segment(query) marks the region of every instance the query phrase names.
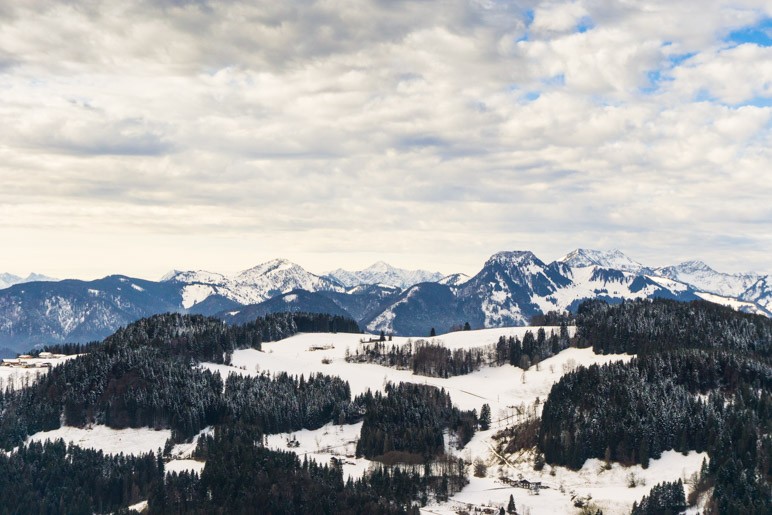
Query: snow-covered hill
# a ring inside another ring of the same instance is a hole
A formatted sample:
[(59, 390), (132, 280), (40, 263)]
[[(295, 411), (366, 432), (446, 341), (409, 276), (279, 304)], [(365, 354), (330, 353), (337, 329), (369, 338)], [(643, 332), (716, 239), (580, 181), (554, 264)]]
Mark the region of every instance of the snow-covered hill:
[[(369, 391), (382, 391), (387, 383), (409, 382), (432, 385), (445, 389), (457, 408), (479, 410), (484, 402), (490, 405), (493, 416), (491, 429), (479, 431), (458, 455), (470, 464), (480, 460), (488, 465), (485, 477), (470, 477), (470, 484), (446, 501), (433, 501), (421, 512), (451, 514), (468, 505), (479, 507), (487, 506), (496, 514), (513, 494), (519, 513), (577, 514), (572, 498), (590, 496), (602, 512), (614, 515), (629, 513), (633, 503), (649, 493), (651, 487), (661, 481), (672, 481), (689, 476), (699, 470), (706, 453), (691, 452), (686, 456), (674, 451), (666, 451), (645, 470), (639, 465), (627, 467), (615, 463), (607, 468), (601, 460), (589, 459), (579, 471), (560, 466), (548, 466), (539, 471), (534, 470), (534, 452), (520, 453), (505, 456), (504, 463), (495, 449), (497, 442), (494, 436), (499, 430), (532, 416), (537, 416), (553, 385), (564, 374), (578, 367), (632, 359), (630, 355), (597, 355), (590, 349), (570, 348), (525, 371), (517, 367), (484, 367), (468, 375), (440, 378), (415, 375), (410, 371), (373, 364), (348, 362), (344, 356), (361, 350), (360, 335), (339, 333), (335, 334), (302, 334), (280, 341), (263, 344), (263, 351), (247, 349), (234, 352), (231, 366), (206, 363), (204, 367), (219, 372), (225, 377), (229, 374), (250, 375), (285, 372), (306, 377), (317, 372), (336, 375), (347, 381), (353, 396)], [(368, 459), (353, 457), (361, 429), (360, 423), (348, 425), (328, 424), (317, 430), (303, 430), (269, 436), (266, 443), (270, 448), (287, 451), (287, 440), (298, 441), (292, 451), (321, 463), (329, 463), (332, 457), (341, 458), (343, 478), (358, 478), (373, 465)], [(494, 345), (500, 336), (523, 336), (526, 330), (537, 331), (532, 327), (511, 327), (449, 333), (434, 339), (450, 349), (464, 349)], [(507, 487), (499, 481), (500, 476), (519, 477), (549, 486), (537, 495), (527, 489)], [(408, 338), (395, 337), (390, 345), (407, 345)], [(636, 487), (628, 487), (631, 472), (640, 480)], [(546, 327), (547, 333), (558, 328)]]
[(438, 272), (431, 272), (424, 270), (408, 270), (394, 267), (380, 260), (364, 270), (356, 271), (350, 271), (339, 269), (328, 273), (327, 276), (341, 284), (350, 287), (362, 284), (379, 284), (396, 287), (404, 289), (416, 284), (424, 282), (437, 282), (443, 279), (444, 275)]

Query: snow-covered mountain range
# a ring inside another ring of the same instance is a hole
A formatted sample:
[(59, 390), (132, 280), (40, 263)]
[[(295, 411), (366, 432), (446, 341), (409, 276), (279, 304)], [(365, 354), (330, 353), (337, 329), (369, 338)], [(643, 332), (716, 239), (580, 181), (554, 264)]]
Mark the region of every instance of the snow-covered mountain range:
[(267, 300), (277, 295), (299, 289), (312, 292), (319, 291), (345, 291), (344, 286), (333, 280), (310, 273), (298, 265), (285, 259), (275, 259), (243, 271), (232, 277), (205, 271), (173, 271), (163, 276), (162, 281), (179, 284), (182, 292), (182, 308), (188, 309), (214, 295), (222, 297), (243, 305), (256, 304)]
[(41, 274), (31, 273), (26, 277), (22, 277), (8, 273), (0, 273), (0, 289), (4, 289), (17, 284), (40, 281), (56, 281), (56, 279)]
[(408, 270), (394, 267), (380, 260), (364, 270), (356, 271), (348, 271), (341, 268), (326, 274), (327, 277), (347, 287), (351, 287), (364, 284), (379, 284), (387, 286), (397, 287), (403, 289), (418, 283), (427, 282), (438, 282), (444, 278), (443, 274), (436, 272), (431, 272), (424, 270)]
[(554, 310), (574, 310), (583, 299), (598, 298), (612, 302), (641, 297), (663, 297), (686, 301), (700, 298), (752, 313), (772, 316), (772, 282), (769, 276), (718, 273), (699, 260), (661, 268), (646, 267), (619, 252), (578, 249), (548, 264), (529, 251), (509, 251), (493, 254), (475, 276), (404, 270), (380, 262), (362, 271), (349, 272), (340, 269), (326, 275), (316, 275), (285, 259), (275, 259), (231, 276), (205, 271), (172, 271), (157, 283), (115, 275), (96, 281), (55, 281), (17, 284), (0, 291), (0, 345), (22, 350), (38, 344), (99, 339), (130, 321), (162, 311), (176, 311), (215, 315), (233, 322), (275, 311), (331, 311), (352, 316), (365, 331), (384, 331), (404, 335), (425, 335), (434, 327), (439, 334), (468, 322), (476, 328), (527, 324), (532, 316)]

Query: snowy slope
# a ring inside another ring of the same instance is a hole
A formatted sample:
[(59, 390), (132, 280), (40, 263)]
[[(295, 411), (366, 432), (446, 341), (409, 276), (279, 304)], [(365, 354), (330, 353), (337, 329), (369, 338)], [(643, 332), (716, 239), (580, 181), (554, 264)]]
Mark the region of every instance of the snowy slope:
[(189, 309), (212, 295), (217, 295), (244, 305), (259, 303), (277, 295), (299, 289), (312, 292), (319, 291), (344, 291), (343, 287), (335, 282), (308, 272), (298, 265), (284, 259), (276, 259), (261, 264), (232, 276), (203, 271), (171, 272), (164, 277), (164, 282), (177, 283), (181, 285), (184, 309)]
[(463, 273), (456, 273), (444, 277), (438, 281), (441, 284), (451, 286), (457, 286), (466, 282), (471, 278)]
[(588, 249), (576, 249), (557, 261), (564, 263), (572, 268), (593, 267), (597, 267), (617, 270), (634, 273), (641, 273), (645, 268), (643, 265), (631, 259), (618, 250), (604, 251)]
[(772, 279), (768, 276), (763, 276), (740, 296), (740, 299), (755, 303), (765, 309), (768, 314), (772, 315)]
[(444, 278), (443, 274), (436, 272), (431, 272), (424, 270), (408, 270), (394, 267), (380, 260), (364, 270), (356, 271), (350, 271), (339, 269), (328, 273), (327, 276), (345, 286), (349, 287), (364, 284), (380, 284), (404, 289), (416, 284), (424, 282), (437, 282)]
[(704, 300), (733, 308), (734, 310), (753, 314), (769, 316), (769, 312), (761, 308), (757, 303), (739, 300), (735, 298), (729, 297), (703, 292), (699, 292), (695, 294)]
[(163, 449), (166, 442), (171, 436), (171, 430), (155, 430), (148, 428), (137, 428), (115, 429), (102, 425), (96, 425), (86, 428), (81, 428), (69, 426), (63, 426), (55, 430), (36, 433), (27, 438), (26, 443), (52, 441), (62, 439), (68, 443), (72, 443), (80, 447), (99, 450), (107, 454), (115, 454), (138, 455)]
[[(600, 460), (589, 460), (576, 472), (563, 467), (546, 467), (540, 472), (533, 471), (533, 455), (508, 456), (505, 465), (499, 466), (494, 452), (496, 431), (524, 417), (539, 414), (552, 386), (562, 375), (578, 366), (630, 359), (627, 355), (596, 355), (589, 349), (570, 348), (526, 371), (512, 366), (485, 367), (471, 374), (447, 379), (417, 376), (408, 371), (371, 364), (345, 362), (345, 354), (357, 351), (361, 335), (340, 334), (302, 334), (277, 342), (264, 343), (263, 351), (243, 350), (234, 352), (232, 366), (205, 364), (201, 365), (220, 372), (253, 375), (263, 372), (284, 372), (308, 375), (317, 372), (336, 375), (349, 382), (353, 396), (370, 389), (382, 391), (386, 383), (403, 381), (433, 385), (446, 389), (455, 405), (462, 409), (479, 409), (484, 402), (491, 406), (493, 417), (491, 430), (477, 432), (472, 440), (458, 455), (471, 465), (477, 458), (489, 464), (486, 478), (474, 478), (470, 472), (470, 484), (446, 502), (429, 504), (423, 513), (453, 514), (467, 503), (476, 506), (489, 505), (496, 510), (514, 496), (519, 512), (568, 514), (577, 512), (571, 499), (572, 494), (583, 496), (590, 495), (597, 506), (609, 515), (628, 514), (633, 502), (639, 500), (655, 484), (661, 481), (687, 478), (699, 469), (705, 454), (691, 453), (687, 456), (671, 451), (664, 452), (660, 459), (651, 461), (648, 469), (613, 464), (610, 470), (603, 469)], [(344, 477), (358, 477), (372, 466), (368, 460), (353, 457), (355, 443), (361, 429), (361, 423), (341, 426), (329, 424), (315, 431), (304, 431), (268, 436), (268, 446), (275, 449), (290, 450), (325, 464), (334, 456), (343, 460)], [(449, 348), (471, 348), (492, 345), (502, 336), (518, 335), (521, 339), (526, 330), (537, 331), (535, 327), (508, 327), (446, 334), (435, 338)], [(550, 488), (535, 496), (525, 490), (508, 487), (497, 480), (500, 475), (516, 478), (519, 474), (530, 480), (541, 481)], [(645, 481), (645, 485), (628, 489), (627, 478), (632, 472)], [(392, 345), (404, 345), (409, 338), (394, 337)], [(299, 447), (289, 449), (287, 439), (297, 439)], [(321, 346), (332, 347), (322, 351), (309, 350)], [(548, 334), (555, 328), (544, 328)]]
[(719, 295), (725, 297), (738, 297), (760, 279), (758, 275), (750, 273), (744, 274), (729, 274), (717, 272), (701, 261), (689, 261), (676, 265), (654, 270), (655, 275), (672, 279), (689, 285), (700, 291)]

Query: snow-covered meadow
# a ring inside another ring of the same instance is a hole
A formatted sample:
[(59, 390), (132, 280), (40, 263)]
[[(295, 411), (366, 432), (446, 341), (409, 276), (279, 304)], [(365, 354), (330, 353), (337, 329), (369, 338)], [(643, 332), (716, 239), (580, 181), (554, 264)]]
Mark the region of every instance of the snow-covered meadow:
[(25, 387), (33, 383), (40, 377), (46, 374), (49, 369), (76, 357), (76, 355), (62, 356), (43, 358), (36, 357), (22, 360), (14, 359), (3, 360), (3, 362), (19, 362), (11, 366), (0, 366), (0, 388), (4, 389), (10, 386), (17, 388)]
[(95, 425), (83, 428), (63, 426), (55, 430), (36, 433), (27, 438), (26, 443), (36, 442), (53, 441), (61, 439), (68, 443), (72, 443), (80, 447), (102, 451), (106, 454), (138, 455), (163, 449), (166, 442), (171, 437), (171, 430), (155, 430), (148, 428), (137, 428), (115, 429), (102, 425)]
[[(302, 334), (277, 342), (264, 343), (261, 351), (249, 349), (234, 352), (230, 366), (207, 363), (202, 366), (225, 375), (231, 373), (254, 375), (265, 372), (309, 375), (318, 372), (338, 376), (349, 382), (353, 396), (370, 389), (381, 391), (388, 382), (410, 382), (434, 385), (445, 389), (459, 409), (480, 409), (484, 402), (492, 407), (493, 421), (491, 429), (477, 432), (472, 441), (461, 451), (455, 451), (470, 465), (479, 459), (488, 464), (486, 477), (480, 478), (470, 475), (470, 484), (444, 504), (430, 504), (423, 512), (449, 514), (468, 506), (506, 506), (509, 496), (513, 494), (520, 513), (576, 513), (573, 498), (588, 498), (607, 514), (629, 513), (632, 503), (648, 493), (650, 487), (664, 480), (688, 479), (699, 469), (705, 454), (691, 453), (687, 456), (670, 451), (657, 460), (652, 460), (648, 469), (613, 464), (608, 471), (599, 460), (588, 460), (580, 471), (548, 466), (538, 472), (533, 470), (533, 453), (508, 458), (504, 463), (495, 453), (494, 433), (526, 417), (539, 414), (553, 384), (565, 373), (577, 367), (631, 359), (630, 355), (597, 355), (590, 349), (569, 348), (526, 371), (513, 366), (485, 367), (471, 374), (444, 379), (414, 375), (408, 370), (399, 370), (375, 364), (346, 362), (345, 357), (360, 348), (361, 334)], [(330, 424), (312, 432), (307, 430), (269, 436), (266, 443), (270, 448), (292, 450), (300, 455), (327, 463), (333, 456), (342, 460), (344, 476), (358, 477), (372, 465), (368, 460), (354, 457), (356, 442), (361, 427), (360, 423), (342, 426)], [(501, 336), (523, 336), (527, 330), (536, 331), (535, 327), (513, 327), (456, 332), (436, 337), (435, 341), (451, 349), (481, 347), (495, 344)], [(500, 476), (538, 481), (548, 487), (535, 496), (528, 490), (508, 486), (499, 480)], [(395, 337), (385, 345), (403, 345), (418, 338)], [(628, 487), (631, 477), (636, 479), (637, 487)], [(288, 446), (288, 440), (296, 440), (298, 446)], [(558, 329), (545, 327), (546, 334)]]

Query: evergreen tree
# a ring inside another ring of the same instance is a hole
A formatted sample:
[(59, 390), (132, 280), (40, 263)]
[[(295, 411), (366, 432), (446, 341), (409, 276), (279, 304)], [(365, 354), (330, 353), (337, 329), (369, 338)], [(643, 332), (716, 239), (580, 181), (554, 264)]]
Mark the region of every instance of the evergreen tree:
[(490, 428), (491, 420), (491, 409), (489, 404), (485, 403), (482, 407), (480, 412), (479, 421), (479, 425), (481, 430), (487, 430)]
[(512, 514), (516, 514), (517, 512), (515, 503), (513, 495), (511, 493), (509, 500), (507, 508), (507, 513)]

